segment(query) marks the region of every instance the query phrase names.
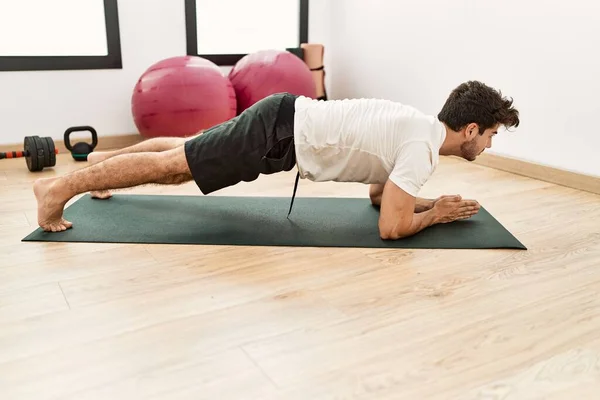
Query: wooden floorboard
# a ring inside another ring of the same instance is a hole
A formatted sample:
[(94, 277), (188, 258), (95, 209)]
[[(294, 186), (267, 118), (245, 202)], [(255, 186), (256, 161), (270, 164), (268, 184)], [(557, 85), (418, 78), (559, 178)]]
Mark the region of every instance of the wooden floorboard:
[[(36, 205), (30, 185), (37, 177), (58, 175), (87, 166), (59, 154), (57, 167), (30, 174), (22, 160), (4, 160), (0, 165), (0, 252), (0, 399), (437, 399), (549, 399), (596, 398), (600, 385), (600, 196), (446, 157), (421, 195), (459, 194), (476, 199), (528, 247), (528, 251), (257, 247), (20, 242), (22, 238), (36, 228)], [(291, 196), (296, 172), (292, 171), (229, 188), (212, 195)], [(361, 184), (299, 182), (298, 196), (368, 197), (367, 188)], [(193, 182), (176, 187), (144, 186), (127, 192), (200, 195)]]

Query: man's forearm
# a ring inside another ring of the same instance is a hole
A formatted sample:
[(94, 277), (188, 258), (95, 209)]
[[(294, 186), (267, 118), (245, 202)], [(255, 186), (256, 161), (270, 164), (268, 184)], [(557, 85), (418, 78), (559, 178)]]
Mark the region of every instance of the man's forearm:
[[(432, 209), (434, 205), (434, 201), (430, 199), (416, 198), (414, 213), (421, 213), (428, 210)], [(380, 206), (381, 204), (382, 195), (380, 192), (379, 194), (371, 195), (371, 201), (373, 205)]]
[(418, 213), (413, 214), (412, 220), (409, 226), (407, 227), (397, 225), (393, 231), (381, 237), (384, 239), (394, 240), (402, 238), (411, 236), (430, 226), (435, 225), (438, 221), (438, 216), (435, 210), (432, 207), (431, 209)]

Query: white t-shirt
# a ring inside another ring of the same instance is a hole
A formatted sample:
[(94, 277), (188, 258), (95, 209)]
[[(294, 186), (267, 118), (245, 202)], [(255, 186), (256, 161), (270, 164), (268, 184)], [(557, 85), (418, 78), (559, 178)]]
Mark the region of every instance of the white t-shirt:
[(385, 183), (388, 178), (409, 194), (416, 197), (418, 192), (435, 170), (439, 162), (439, 150), (445, 138), (446, 132), (444, 125), (435, 117), (426, 115), (410, 106), (386, 100), (372, 99), (353, 99), (321, 101), (305, 97), (299, 97), (295, 102), (294, 134), (298, 169), (301, 177), (314, 181), (326, 181), (372, 183)]

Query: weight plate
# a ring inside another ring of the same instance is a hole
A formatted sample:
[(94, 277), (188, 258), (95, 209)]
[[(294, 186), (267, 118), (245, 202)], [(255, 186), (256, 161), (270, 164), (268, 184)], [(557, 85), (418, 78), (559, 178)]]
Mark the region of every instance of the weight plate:
[(41, 155), (42, 157), (42, 169), (46, 167), (50, 166), (50, 151), (48, 143), (46, 139), (47, 138), (40, 138), (41, 147), (43, 150)]
[(26, 159), (26, 163), (29, 170), (33, 172), (38, 170), (37, 146), (36, 142), (33, 137), (29, 136), (30, 137), (25, 137), (24, 142), (24, 150), (27, 155)]
[(47, 137), (45, 138), (46, 140), (48, 145), (49, 151), (49, 157), (50, 163), (49, 161), (48, 167), (54, 167), (56, 164), (56, 158), (55, 145), (52, 138), (51, 137)]
[(32, 158), (36, 158), (37, 167), (34, 171), (42, 171), (44, 167), (44, 147), (43, 147), (41, 138), (38, 136), (34, 136), (33, 139), (35, 141), (36, 145), (36, 154), (32, 155)]

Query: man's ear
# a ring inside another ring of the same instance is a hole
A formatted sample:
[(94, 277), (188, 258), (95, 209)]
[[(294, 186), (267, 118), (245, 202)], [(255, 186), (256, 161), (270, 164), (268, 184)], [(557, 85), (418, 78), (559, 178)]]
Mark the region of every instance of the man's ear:
[(469, 141), (475, 138), (479, 133), (479, 128), (478, 124), (474, 123), (469, 123), (465, 128), (464, 134), (467, 141)]

